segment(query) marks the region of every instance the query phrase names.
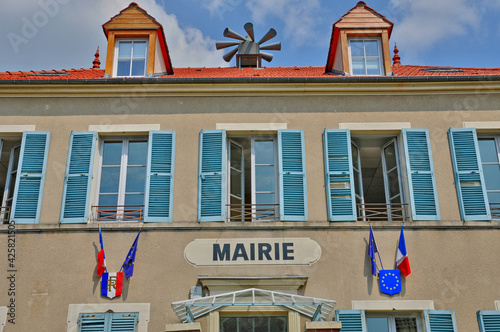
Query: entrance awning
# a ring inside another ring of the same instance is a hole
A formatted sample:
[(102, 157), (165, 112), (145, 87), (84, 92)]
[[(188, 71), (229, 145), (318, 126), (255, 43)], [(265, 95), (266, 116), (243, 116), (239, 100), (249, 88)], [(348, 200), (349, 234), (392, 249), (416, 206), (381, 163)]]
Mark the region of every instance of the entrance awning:
[(268, 305), (282, 306), (311, 318), (312, 321), (326, 320), (331, 313), (336, 303), (335, 301), (271, 291), (253, 288), (211, 296), (175, 302), (170, 304), (182, 323), (192, 323), (196, 319), (209, 313), (229, 306), (270, 306)]

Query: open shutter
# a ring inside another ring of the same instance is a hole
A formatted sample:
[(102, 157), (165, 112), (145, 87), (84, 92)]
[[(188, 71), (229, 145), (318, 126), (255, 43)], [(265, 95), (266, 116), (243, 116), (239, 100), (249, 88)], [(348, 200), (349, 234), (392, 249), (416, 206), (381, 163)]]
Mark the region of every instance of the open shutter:
[(278, 130), (279, 167), (280, 207), (280, 221), (308, 221), (307, 198), (306, 167), (305, 163), (304, 136), (303, 130)]
[(20, 224), (38, 223), (39, 221), (42, 197), (49, 145), (50, 132), (24, 132), (23, 135), (19, 160), (18, 173), (16, 180), (11, 214), (10, 219)]
[(325, 130), (323, 135), (326, 182), (327, 201), (329, 221), (356, 221), (357, 216), (356, 211), (355, 184), (354, 184), (352, 158), (351, 139), (350, 130)]
[(480, 329), (481, 332), (496, 332), (500, 331), (500, 311), (478, 311), (478, 318)]
[(426, 328), (426, 332), (456, 332), (457, 330), (455, 314), (453, 310), (424, 310), (424, 317)]
[(226, 130), (203, 130), (200, 132), (199, 155), (199, 168), (198, 191), (198, 221), (202, 222), (219, 221), (225, 221), (225, 204), (226, 160)]
[(138, 317), (138, 313), (110, 313), (111, 317), (110, 332), (137, 332)]
[(99, 314), (95, 313), (93, 314), (80, 314), (78, 320), (78, 332), (105, 332), (106, 314), (102, 313)]
[(90, 192), (93, 174), (93, 169), (95, 148), (97, 137), (97, 132), (71, 132), (64, 184), (61, 213), (61, 223), (85, 223), (88, 221)]
[(175, 132), (171, 131), (150, 131), (148, 143), (148, 164), (145, 195), (145, 201), (144, 222), (172, 222), (173, 186), (174, 182), (175, 140)]
[(364, 310), (335, 310), (335, 320), (342, 322), (342, 327), (340, 332), (366, 332), (367, 330)]
[(403, 129), (402, 134), (404, 143), (407, 174), (411, 204), (412, 220), (440, 220), (440, 216), (433, 163), (430, 143), (428, 129)]
[(476, 130), (473, 128), (458, 128), (449, 130), (449, 137), (457, 191), (462, 219), (465, 221), (482, 220), (491, 220), (491, 215), (486, 190), (478, 146)]

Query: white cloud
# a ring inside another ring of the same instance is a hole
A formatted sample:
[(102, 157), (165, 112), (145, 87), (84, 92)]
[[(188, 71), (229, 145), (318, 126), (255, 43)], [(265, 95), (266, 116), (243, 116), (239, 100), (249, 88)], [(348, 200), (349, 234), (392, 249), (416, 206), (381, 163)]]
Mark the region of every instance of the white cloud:
[(246, 3), (252, 14), (252, 19), (257, 23), (264, 23), (267, 17), (277, 17), (284, 23), (284, 34), (286, 38), (293, 41), (293, 47), (297, 47), (305, 44), (308, 42), (316, 40), (317, 36), (315, 30), (321, 6), (319, 0), (251, 0)]
[[(130, 0), (89, 0), (85, 1), (67, 0), (23, 0), (23, 1), (7, 1), (0, 13), (0, 31), (4, 32), (0, 37), (0, 71), (11, 70), (27, 70), (85, 68), (91, 68), (95, 49), (100, 46), (101, 53), (101, 69), (105, 64), (106, 40), (101, 26), (120, 11), (129, 5)], [(165, 32), (172, 62), (174, 67), (199, 66), (222, 66), (226, 64), (215, 49), (215, 42), (195, 28), (184, 28), (180, 26), (175, 15), (166, 13), (164, 9), (153, 0), (142, 0), (140, 6), (163, 25)]]
[(439, 42), (450, 38), (457, 37), (473, 32), (477, 32), (480, 26), (481, 20), (481, 14), (476, 5), (476, 1), (470, 0), (390, 0), (392, 5), (399, 11), (399, 15), (395, 15), (399, 22), (395, 22), (395, 26), (394, 33), (391, 40), (397, 42), (400, 49), (404, 49), (407, 54), (417, 54), (426, 51), (434, 45)]

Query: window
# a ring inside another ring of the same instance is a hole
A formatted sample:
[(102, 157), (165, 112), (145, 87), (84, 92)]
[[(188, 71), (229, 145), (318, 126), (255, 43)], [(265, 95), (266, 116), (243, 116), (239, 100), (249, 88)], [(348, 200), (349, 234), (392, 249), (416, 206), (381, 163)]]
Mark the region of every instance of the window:
[(500, 136), (485, 136), (487, 137), (478, 136), (478, 143), (480, 154), (481, 164), (483, 171), (488, 201), (489, 201), (492, 218), (500, 218), (500, 167), (499, 152)]
[(130, 138), (106, 138), (101, 141), (101, 152), (99, 190), (98, 188), (99, 196), (96, 220), (103, 221), (118, 219), (127, 220), (141, 220), (143, 212), (146, 177), (147, 155), (147, 138), (144, 137)]
[(349, 57), (350, 61), (351, 75), (383, 75), (383, 67), (381, 47), (380, 39), (376, 38), (349, 38)]
[[(344, 128), (338, 130), (324, 130), (324, 141), (327, 201), (330, 221), (381, 220), (405, 220), (408, 216), (407, 207), (409, 202), (412, 220), (440, 220), (432, 157), (427, 129), (403, 129), (400, 136), (357, 135), (351, 138), (350, 130)], [(406, 169), (407, 187), (404, 182), (403, 161)], [(405, 200), (404, 192), (408, 192), (408, 200)]]
[(225, 130), (200, 131), (199, 183), (198, 198), (198, 221), (262, 221), (266, 220), (295, 221), (307, 221), (307, 213), (305, 161), (303, 131), (280, 129), (276, 135), (227, 135)]
[[(150, 131), (148, 137), (143, 136), (115, 137), (102, 137), (100, 141), (96, 186), (97, 197), (92, 212), (92, 220), (97, 221), (135, 221), (158, 222), (172, 221), (171, 211), (172, 207), (175, 137), (175, 132), (163, 131)], [(66, 172), (61, 219), (61, 223), (82, 223), (88, 221), (95, 149), (97, 138), (97, 132), (72, 132)]]
[[(497, 187), (493, 179), (487, 180), (493, 183), (486, 185), (483, 173), (482, 157), (484, 153), (485, 163), (489, 177), (495, 174), (495, 166), (494, 161), (496, 145), (496, 141), (485, 138), (479, 145), (475, 128), (460, 128), (449, 130), (449, 138), (456, 185), (460, 209), (462, 220), (466, 221), (477, 220), (491, 220), (491, 213), (488, 199), (489, 195), (486, 187), (489, 186), (492, 199), (497, 200), (497, 194), (493, 189)], [(478, 146), (481, 146), (481, 152)]]
[(227, 178), (228, 198), (228, 211), (229, 221), (255, 221), (274, 220), (278, 219), (279, 212), (277, 208), (278, 204), (278, 171), (277, 162), (278, 158), (276, 137), (269, 136), (250, 136), (244, 137), (236, 136), (228, 138), (228, 164), (227, 169), (229, 170)]
[(374, 312), (362, 310), (336, 310), (335, 315), (335, 320), (341, 321), (343, 326), (353, 327), (352, 331), (373, 332), (427, 332), (444, 331), (455, 332), (457, 331), (455, 314), (454, 311), (442, 310), (404, 311), (378, 312)]
[(148, 44), (146, 40), (117, 40), (115, 54), (117, 54), (115, 68), (116, 76), (121, 77), (128, 77), (132, 76), (143, 77), (146, 73), (147, 64)]
[(261, 315), (237, 316), (228, 316), (230, 317), (222, 316), (220, 318), (220, 332), (288, 332), (288, 319), (286, 315), (270, 316), (263, 312)]
[[(0, 162), (5, 167), (0, 173), (0, 183), (2, 199), (0, 210), (0, 216), (2, 223), (7, 223), (13, 219), (17, 223), (39, 223), (40, 210), (47, 159), (49, 140), (50, 134), (46, 132), (24, 132), (22, 138), (10, 137), (0, 138), (0, 149), (1, 153)], [(22, 178), (17, 175), (23, 174)]]

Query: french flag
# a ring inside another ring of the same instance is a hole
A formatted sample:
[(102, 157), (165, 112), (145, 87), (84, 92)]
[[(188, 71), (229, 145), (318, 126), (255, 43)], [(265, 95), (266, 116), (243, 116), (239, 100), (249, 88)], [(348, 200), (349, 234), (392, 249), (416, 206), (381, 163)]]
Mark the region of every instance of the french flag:
[(106, 272), (102, 274), (101, 289), (101, 295), (107, 297), (111, 299), (118, 296), (122, 295), (123, 276), (123, 272), (119, 272), (111, 273)]
[(406, 248), (403, 229), (402, 225), (399, 241), (398, 249), (396, 259), (396, 267), (400, 270), (402, 274), (406, 277), (411, 273), (411, 270), (409, 262), (408, 255)]

